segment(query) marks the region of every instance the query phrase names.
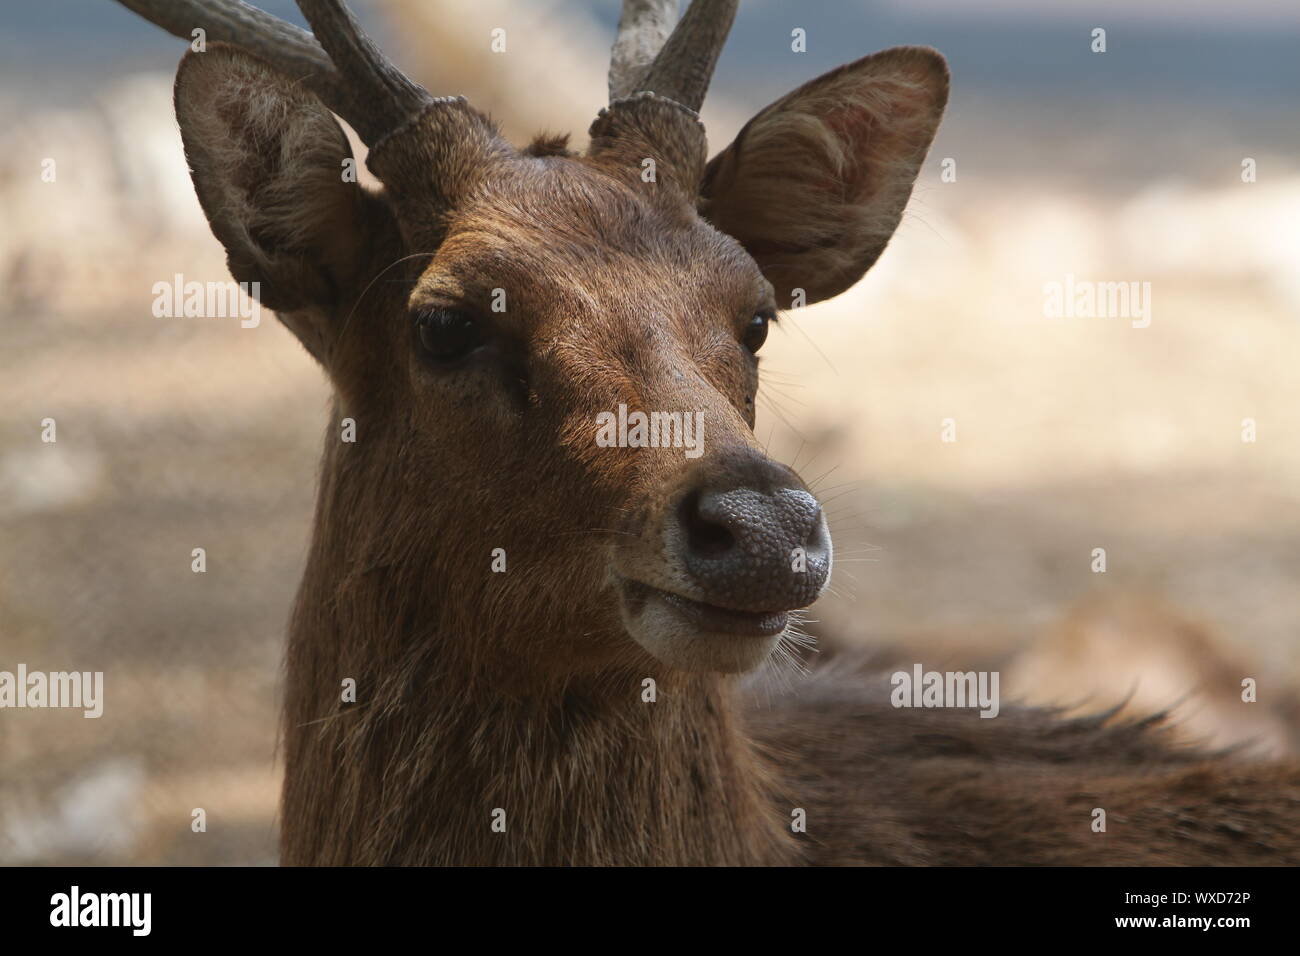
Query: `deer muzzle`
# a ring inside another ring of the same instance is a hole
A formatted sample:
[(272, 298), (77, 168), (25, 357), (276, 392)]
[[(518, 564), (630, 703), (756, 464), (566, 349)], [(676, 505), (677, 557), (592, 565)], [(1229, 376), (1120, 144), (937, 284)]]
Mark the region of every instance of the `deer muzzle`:
[(771, 651), (789, 626), (790, 613), (814, 602), (829, 580), (832, 562), (831, 538), (820, 504), (793, 471), (748, 448), (723, 453), (685, 474), (646, 517), (642, 533), (620, 548), (614, 561), (624, 623), (631, 636), (661, 661), (691, 670), (740, 671), (758, 665)]

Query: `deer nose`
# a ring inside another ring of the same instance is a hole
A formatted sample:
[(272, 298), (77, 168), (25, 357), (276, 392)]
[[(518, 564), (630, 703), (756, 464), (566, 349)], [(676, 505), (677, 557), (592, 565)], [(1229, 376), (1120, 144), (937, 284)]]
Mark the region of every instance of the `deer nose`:
[(808, 606), (818, 597), (830, 573), (832, 549), (828, 527), (817, 499), (803, 487), (780, 482), (773, 486), (702, 486), (685, 492), (676, 511), (682, 534), (681, 559), (685, 570), (707, 603), (734, 610), (760, 612), (783, 611)]

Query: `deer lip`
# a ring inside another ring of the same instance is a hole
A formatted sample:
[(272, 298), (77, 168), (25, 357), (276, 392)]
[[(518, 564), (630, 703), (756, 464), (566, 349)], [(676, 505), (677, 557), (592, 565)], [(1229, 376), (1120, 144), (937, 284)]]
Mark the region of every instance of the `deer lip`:
[(772, 636), (784, 631), (788, 622), (788, 612), (750, 612), (736, 611), (688, 599), (670, 592), (659, 591), (657, 595), (685, 618), (698, 626), (701, 630), (717, 633), (760, 636)]
[(766, 611), (762, 612), (740, 611), (698, 601), (630, 579), (622, 579), (625, 597), (635, 606), (651, 599), (656, 599), (669, 606), (679, 615), (701, 631), (713, 633), (760, 637), (770, 637), (781, 633), (788, 625), (789, 611)]

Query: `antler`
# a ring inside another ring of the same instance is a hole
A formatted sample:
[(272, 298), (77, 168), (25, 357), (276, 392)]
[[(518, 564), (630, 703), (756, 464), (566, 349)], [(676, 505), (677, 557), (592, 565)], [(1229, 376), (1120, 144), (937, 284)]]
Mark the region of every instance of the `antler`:
[[(316, 37), (347, 82), (348, 108), (380, 128), (381, 135), (394, 129), (433, 102), (432, 96), (393, 65), (362, 30), (342, 0), (297, 0), (298, 6), (312, 27)], [(352, 122), (351, 116), (339, 113)]]
[(629, 96), (638, 89), (637, 85), (669, 36), (678, 14), (678, 0), (623, 0), (618, 32), (611, 54), (609, 73), (609, 95), (611, 102)]
[(399, 71), (363, 32), (341, 0), (298, 0), (298, 5), (315, 32), (316, 36), (240, 0), (118, 0), (122, 5), (180, 38), (191, 40), (193, 29), (203, 28), (209, 40), (231, 43), (261, 57), (287, 75), (303, 81), (326, 105), (353, 126), (364, 141), (371, 146), (433, 100), (430, 94)]
[(612, 52), (609, 79), (611, 101), (642, 91), (649, 91), (698, 111), (702, 104), (717, 61), (736, 14), (738, 0), (694, 0), (665, 42), (663, 38), (676, 12), (677, 0), (624, 0), (618, 35)]

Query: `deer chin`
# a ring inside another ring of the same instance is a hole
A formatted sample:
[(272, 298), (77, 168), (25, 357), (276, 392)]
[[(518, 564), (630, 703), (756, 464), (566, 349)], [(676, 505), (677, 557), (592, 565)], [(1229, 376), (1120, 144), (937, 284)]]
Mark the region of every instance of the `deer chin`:
[(736, 611), (701, 602), (627, 578), (621, 578), (618, 585), (621, 618), (628, 634), (645, 650), (662, 663), (683, 670), (696, 672), (739, 673), (759, 667), (776, 648), (787, 628), (789, 616), (787, 611), (757, 612)]

